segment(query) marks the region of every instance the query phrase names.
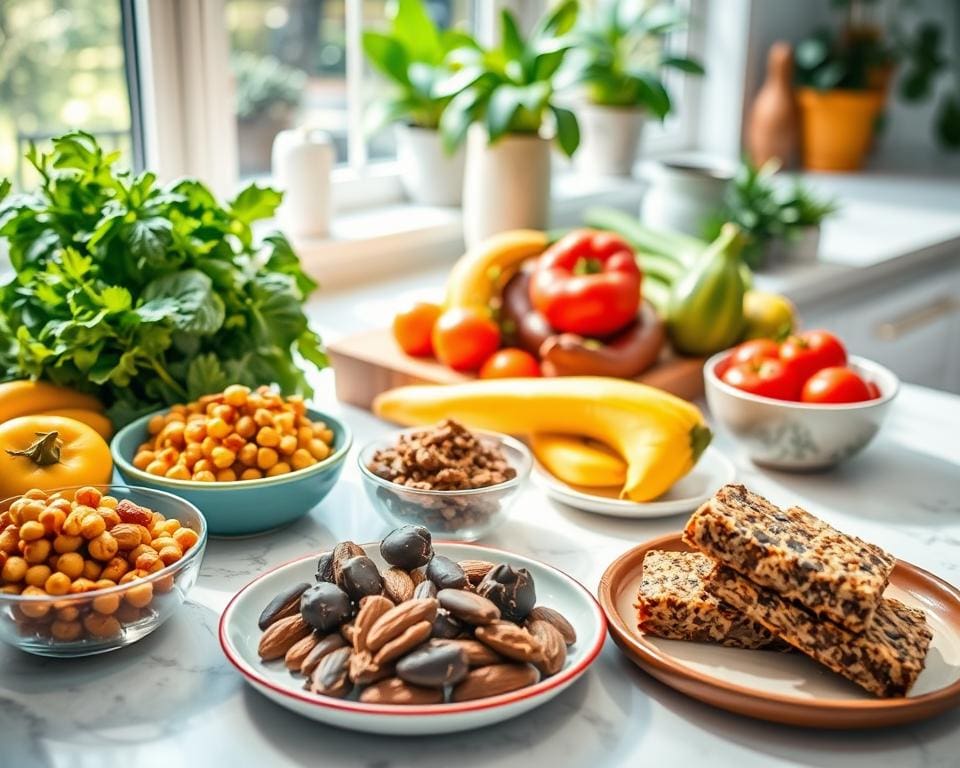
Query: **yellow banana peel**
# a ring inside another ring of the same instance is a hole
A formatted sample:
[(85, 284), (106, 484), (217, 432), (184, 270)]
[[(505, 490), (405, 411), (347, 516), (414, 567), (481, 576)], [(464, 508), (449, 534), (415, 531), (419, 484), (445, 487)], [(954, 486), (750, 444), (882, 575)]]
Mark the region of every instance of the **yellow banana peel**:
[(447, 281), (446, 304), (451, 307), (488, 307), (512, 275), (516, 273), (523, 261), (541, 254), (548, 246), (548, 236), (544, 231), (522, 229), (506, 231), (490, 237), (472, 248), (457, 261), (452, 269)]
[(550, 433), (529, 435), (530, 447), (540, 464), (552, 474), (563, 482), (580, 486), (609, 487), (622, 487), (626, 481), (627, 471), (627, 464), (617, 453), (603, 443), (580, 436)]

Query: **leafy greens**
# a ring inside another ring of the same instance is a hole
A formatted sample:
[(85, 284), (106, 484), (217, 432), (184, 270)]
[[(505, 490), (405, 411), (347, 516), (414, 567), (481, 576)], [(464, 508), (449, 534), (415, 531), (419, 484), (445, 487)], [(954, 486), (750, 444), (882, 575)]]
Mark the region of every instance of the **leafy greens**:
[(0, 291), (0, 378), (39, 378), (97, 394), (110, 406), (110, 415), (118, 425), (156, 408), (219, 390), (229, 383), (276, 384), (286, 393), (312, 391), (297, 361), (302, 360), (321, 369), (327, 362), (318, 336), (310, 329), (301, 305), (317, 284), (304, 273), (287, 239), (277, 232), (257, 241), (250, 225), (272, 216), (282, 197), (276, 190), (250, 185), (224, 206), (198, 180), (183, 180), (162, 187), (150, 171), (134, 175), (112, 169), (120, 153), (105, 154), (91, 135), (77, 130), (54, 139), (52, 152), (39, 154), (33, 146), (26, 157), (40, 174), (40, 188), (32, 195), (9, 196), (10, 183), (0, 180), (0, 240), (5, 240), (15, 275)]

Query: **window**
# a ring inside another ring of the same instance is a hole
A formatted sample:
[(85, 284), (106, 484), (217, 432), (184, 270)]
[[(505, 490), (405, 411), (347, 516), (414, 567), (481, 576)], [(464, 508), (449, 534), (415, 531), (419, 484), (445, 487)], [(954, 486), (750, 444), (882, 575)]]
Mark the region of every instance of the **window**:
[(0, 178), (10, 178), (18, 189), (31, 186), (36, 179), (24, 156), (31, 142), (40, 145), (67, 129), (80, 128), (94, 134), (106, 148), (122, 150), (126, 162), (137, 164), (141, 158), (137, 110), (132, 108), (127, 76), (128, 63), (124, 33), (133, 27), (129, 3), (111, 0), (0, 0)]
[[(230, 39), (230, 60), (236, 98), (237, 159), (240, 178), (269, 173), (272, 140), (279, 131), (295, 125), (310, 125), (328, 132), (335, 143), (337, 163), (361, 168), (369, 161), (392, 159), (395, 153), (391, 131), (382, 131), (371, 137), (363, 132), (363, 108), (384, 86), (371, 72), (360, 51), (360, 30), (385, 24), (388, 4), (386, 0), (226, 0), (225, 10)], [(473, 1), (469, 0), (430, 0), (427, 8), (441, 27), (470, 23)]]

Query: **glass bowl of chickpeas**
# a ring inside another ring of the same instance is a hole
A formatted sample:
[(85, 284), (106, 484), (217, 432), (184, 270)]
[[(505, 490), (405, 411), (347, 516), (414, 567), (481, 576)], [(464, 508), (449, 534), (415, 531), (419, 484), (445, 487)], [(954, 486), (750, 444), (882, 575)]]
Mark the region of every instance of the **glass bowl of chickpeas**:
[(125, 647), (155, 630), (176, 611), (197, 579), (208, 535), (204, 517), (194, 505), (169, 493), (144, 488), (110, 485), (27, 491), (24, 495), (0, 501), (0, 640), (36, 655), (66, 657), (97, 654)]
[(284, 397), (270, 387), (251, 388), (233, 384), (223, 391), (143, 417), (123, 428), (114, 437), (110, 447), (117, 471), (127, 483), (169, 491), (190, 501), (204, 512), (211, 535), (229, 537), (256, 535), (288, 524), (309, 512), (330, 492), (342, 470), (352, 439), (348, 426), (333, 416), (308, 408), (301, 396)]

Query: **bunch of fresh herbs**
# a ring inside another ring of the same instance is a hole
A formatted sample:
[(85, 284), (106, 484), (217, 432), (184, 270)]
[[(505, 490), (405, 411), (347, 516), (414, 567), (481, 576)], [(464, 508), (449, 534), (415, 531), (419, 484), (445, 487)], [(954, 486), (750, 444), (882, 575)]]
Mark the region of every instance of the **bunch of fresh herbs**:
[(49, 154), (31, 149), (27, 157), (42, 178), (35, 194), (9, 196), (10, 184), (0, 182), (0, 239), (5, 240), (15, 275), (0, 291), (0, 369), (7, 378), (40, 378), (99, 395), (109, 406), (111, 418), (119, 425), (155, 408), (220, 390), (230, 383), (278, 385), (284, 392), (311, 392), (298, 360), (320, 367), (327, 364), (318, 336), (310, 330), (301, 304), (316, 284), (304, 273), (286, 238), (277, 233), (255, 242), (251, 223), (272, 216), (282, 196), (276, 191), (251, 184), (224, 206), (197, 180), (182, 180), (163, 187), (149, 171), (135, 175), (113, 170), (119, 153), (105, 154), (91, 135), (77, 131), (56, 138)]

